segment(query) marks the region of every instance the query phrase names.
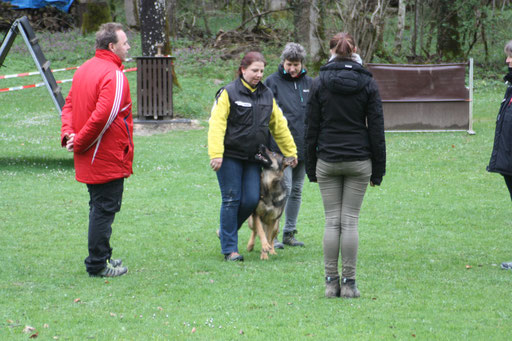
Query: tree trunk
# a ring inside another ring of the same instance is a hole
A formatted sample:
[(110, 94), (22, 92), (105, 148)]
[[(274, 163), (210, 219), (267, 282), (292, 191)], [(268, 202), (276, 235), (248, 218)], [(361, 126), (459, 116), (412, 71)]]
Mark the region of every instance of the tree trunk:
[(165, 16), (166, 10), (166, 5), (165, 0), (146, 1), (140, 0), (139, 6), (140, 10), (141, 39), (142, 47), (142, 56), (154, 56), (158, 53), (157, 45), (161, 45), (162, 47), (167, 43), (168, 45), (168, 32), (166, 32), (166, 20)]
[(419, 48), (418, 50), (421, 57), (422, 53), (422, 52), (424, 48), (424, 12), (423, 10), (424, 6), (423, 2), (421, 2), (417, 5), (419, 5), (418, 12), (418, 26), (419, 32), (418, 30), (419, 36)]
[(241, 22), (245, 22), (247, 19), (247, 4), (248, 0), (242, 0), (241, 11)]
[(343, 31), (351, 33), (358, 45), (358, 49), (363, 60), (367, 62), (371, 61), (374, 53), (377, 49), (379, 43), (382, 39), (385, 22), (385, 16), (391, 0), (346, 0), (340, 4), (337, 4), (338, 8), (338, 16), (344, 24)]
[(82, 34), (85, 34), (95, 32), (99, 29), (100, 25), (104, 23), (111, 22), (112, 18), (110, 8), (106, 0), (81, 0), (80, 4), (82, 14), (81, 15), (81, 30)]
[(485, 27), (486, 26), (482, 24), (481, 29), (481, 33), (482, 41), (484, 45), (485, 57), (485, 61), (487, 65), (489, 58), (489, 52), (486, 35)]
[(395, 53), (400, 53), (402, 48), (403, 40), (403, 35), (405, 26), (406, 10), (406, 0), (399, 0), (398, 14), (397, 33), (395, 39), (394, 50), (395, 48)]
[(286, 7), (287, 3), (286, 0), (269, 0), (269, 7), (268, 5), (269, 10), (280, 10)]
[(177, 0), (167, 0), (167, 10), (166, 17), (167, 19), (169, 36), (174, 38), (175, 40), (177, 37), (178, 29), (178, 25), (176, 17), (177, 4)]
[(414, 2), (414, 10), (415, 8), (414, 17), (414, 25), (412, 37), (411, 46), (411, 52), (413, 57), (416, 57), (416, 45), (418, 34), (418, 8), (419, 2), (420, 1), (416, 0)]
[(429, 57), (431, 56), (432, 45), (434, 34), (431, 33), (434, 32), (436, 28), (436, 22), (435, 22), (431, 19), (429, 23), (428, 24), (428, 29), (431, 34), (428, 34), (427, 37), (424, 49), (425, 54)]
[(206, 13), (206, 5), (205, 0), (202, 0), (200, 6), (200, 16), (204, 17), (203, 18), (206, 34), (207, 32), (208, 37), (212, 37), (212, 33), (209, 27), (208, 21), (208, 17)]
[(315, 69), (319, 69), (320, 65), (324, 62), (327, 55), (322, 47), (325, 40), (322, 17), (323, 17), (324, 2), (320, 0), (296, 0), (291, 4), (294, 8), (294, 31), (295, 41), (304, 46), (308, 54), (308, 60), (311, 61), (311, 66)]
[(453, 10), (452, 0), (438, 0), (439, 12), (442, 16), (439, 20), (438, 24), (437, 41), (437, 48), (439, 56), (442, 58), (449, 61), (453, 61), (461, 58), (463, 55), (459, 39), (460, 37), (458, 29), (459, 24), (459, 20), (457, 12)]
[(124, 0), (124, 6), (126, 18), (126, 23), (128, 27), (132, 28), (139, 29), (139, 20), (138, 15), (137, 0)]

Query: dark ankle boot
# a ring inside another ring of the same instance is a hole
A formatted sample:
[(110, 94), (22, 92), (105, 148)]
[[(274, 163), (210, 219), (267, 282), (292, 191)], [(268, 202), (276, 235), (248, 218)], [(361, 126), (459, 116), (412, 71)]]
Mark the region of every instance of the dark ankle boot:
[(337, 277), (326, 277), (326, 282), (325, 297), (328, 298), (333, 298), (340, 297), (340, 285), (339, 276), (335, 276)]
[(284, 232), (283, 235), (283, 244), (290, 246), (304, 246), (304, 243), (297, 240), (296, 240), (294, 236), (296, 232)]
[(274, 249), (284, 249), (284, 247), (283, 243), (280, 242), (277, 237), (274, 240)]
[(356, 282), (355, 279), (353, 279), (343, 278), (341, 285), (340, 296), (346, 298), (356, 298), (360, 297), (360, 292), (357, 288)]

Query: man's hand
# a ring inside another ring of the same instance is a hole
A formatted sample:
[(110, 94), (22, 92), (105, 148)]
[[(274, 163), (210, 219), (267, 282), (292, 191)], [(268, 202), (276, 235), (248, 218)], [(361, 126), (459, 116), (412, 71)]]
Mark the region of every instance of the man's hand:
[(210, 160), (210, 164), (211, 168), (215, 171), (218, 171), (221, 167), (223, 160), (223, 158), (214, 158)]
[(65, 136), (66, 140), (66, 148), (69, 152), (73, 152), (74, 140), (74, 138), (75, 134), (73, 133), (68, 135), (66, 132)]

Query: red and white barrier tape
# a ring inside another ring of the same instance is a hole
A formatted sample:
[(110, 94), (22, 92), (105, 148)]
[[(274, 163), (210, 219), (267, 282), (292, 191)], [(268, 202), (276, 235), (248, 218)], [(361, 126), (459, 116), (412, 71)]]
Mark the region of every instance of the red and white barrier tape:
[[(34, 72), (29, 72), (16, 74), (6, 75), (0, 75), (0, 79), (16, 78), (20, 77), (24, 77), (28, 76), (37, 75), (41, 73), (38, 71), (32, 71)], [(58, 69), (54, 69), (53, 68), (52, 73), (58, 72), (71, 70), (75, 70), (79, 68), (79, 66), (75, 66), (77, 67), (71, 67)]]
[[(6, 75), (0, 75), (0, 79), (16, 78), (29, 76), (36, 75), (40, 73), (39, 71), (32, 71), (34, 72), (29, 72), (16, 74)], [(52, 73), (64, 71), (75, 70), (79, 68), (79, 66), (74, 66), (76, 67), (71, 67), (56, 69), (50, 70), (53, 72)], [(132, 57), (127, 59), (126, 58), (125, 62), (129, 62), (133, 61)], [(166, 56), (169, 57), (169, 56), (170, 55)]]
[[(19, 86), (7, 88), (0, 89), (0, 92), (4, 92), (20, 90), (29, 88), (33, 88), (45, 86), (45, 83), (43, 82), (39, 83), (29, 85)], [(60, 80), (55, 82), (59, 84), (61, 83), (70, 82), (72, 81), (72, 79), (68, 79), (66, 80)]]
[[(0, 89), (0, 93), (3, 92), (7, 92), (12, 91), (21, 90), (29, 88), (33, 88), (45, 86), (45, 85), (44, 81), (40, 83), (32, 84), (30, 85), (18, 86), (7, 88)], [(56, 81), (57, 84), (69, 82), (72, 82), (72, 79), (65, 79), (67, 80), (62, 80)], [(137, 70), (136, 66), (135, 68), (129, 68), (122, 71), (124, 72), (130, 72), (135, 71)]]

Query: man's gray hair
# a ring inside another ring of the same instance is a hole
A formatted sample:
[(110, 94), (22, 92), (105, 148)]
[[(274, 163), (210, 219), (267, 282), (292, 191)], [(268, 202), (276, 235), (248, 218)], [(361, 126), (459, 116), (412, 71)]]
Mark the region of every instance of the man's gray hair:
[(512, 40), (510, 40), (505, 46), (504, 50), (508, 57), (512, 57)]
[(118, 42), (117, 31), (123, 30), (123, 26), (118, 23), (106, 23), (101, 25), (99, 29), (96, 33), (96, 41), (95, 48), (98, 49), (107, 50), (110, 43), (116, 44)]
[(284, 62), (285, 60), (292, 61), (300, 61), (303, 65), (306, 57), (306, 52), (304, 48), (304, 47), (297, 43), (290, 42), (288, 43), (287, 43), (282, 53), (281, 58), (281, 62)]

